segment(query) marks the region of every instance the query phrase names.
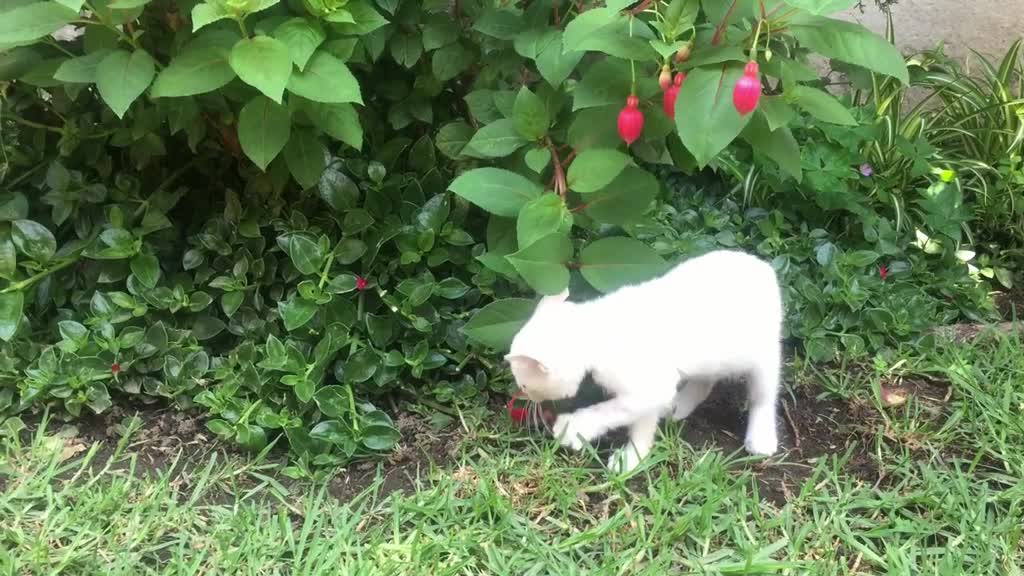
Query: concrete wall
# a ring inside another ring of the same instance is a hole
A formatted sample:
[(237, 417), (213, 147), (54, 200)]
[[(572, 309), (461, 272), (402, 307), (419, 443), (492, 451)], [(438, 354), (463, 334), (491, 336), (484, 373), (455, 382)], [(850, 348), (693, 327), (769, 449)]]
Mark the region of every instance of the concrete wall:
[[(993, 58), (1000, 58), (1014, 40), (1024, 36), (1024, 0), (900, 0), (892, 7), (897, 44), (904, 53), (934, 48), (939, 41), (946, 40), (946, 54), (960, 58), (969, 57), (971, 49)], [(843, 16), (849, 19), (855, 20), (880, 33), (885, 32), (885, 16), (876, 7), (872, 1), (866, 0), (864, 14), (855, 8)]]

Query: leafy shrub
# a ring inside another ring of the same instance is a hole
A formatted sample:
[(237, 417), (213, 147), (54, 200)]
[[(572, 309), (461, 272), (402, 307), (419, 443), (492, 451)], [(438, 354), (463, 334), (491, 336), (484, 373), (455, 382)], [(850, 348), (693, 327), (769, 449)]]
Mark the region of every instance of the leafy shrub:
[[(109, 407), (112, 393), (198, 406), (211, 415), (210, 430), (255, 450), (282, 435), (297, 456), (294, 475), (392, 447), (398, 435), (388, 415), (368, 402), (413, 393), (455, 403), (506, 382), (480, 346), (502, 347), (532, 307), (528, 292), (603, 291), (656, 274), (671, 261), (693, 253), (687, 239), (710, 229), (721, 246), (726, 231), (773, 244), (767, 251), (782, 271), (813, 259), (825, 269), (794, 280), (792, 330), (816, 357), (828, 357), (838, 346), (869, 348), (919, 328), (921, 319), (874, 314), (860, 282), (877, 295), (885, 290), (866, 279), (878, 259), (899, 256), (899, 250), (840, 249), (838, 211), (879, 222), (855, 242), (889, 242), (878, 204), (842, 177), (851, 199), (741, 217), (733, 206), (721, 213), (726, 229), (693, 221), (692, 210), (712, 216), (718, 205), (682, 207), (653, 174), (669, 166), (744, 172), (739, 165), (756, 166), (777, 190), (798, 190), (805, 195), (828, 187), (843, 161), (849, 173), (859, 160), (817, 147), (821, 139), (844, 143), (860, 115), (823, 90), (808, 58), (815, 52), (907, 83), (907, 69), (892, 45), (857, 25), (823, 17), (853, 2), (790, 0), (712, 2), (689, 0), (596, 3), (370, 0), (13, 0), (0, 14), (0, 77), (3, 81), (0, 239), (0, 410), (17, 411), (56, 403), (72, 413)], [(741, 116), (731, 94), (751, 59), (765, 72), (757, 110)], [(631, 95), (645, 119), (639, 139), (623, 147), (616, 120)], [(658, 92), (663, 67), (687, 74), (673, 102)], [(960, 281), (953, 272), (924, 297), (924, 310), (936, 310), (935, 295)], [(60, 42), (48, 34), (66, 25), (83, 27), (82, 37)], [(890, 312), (903, 292), (893, 291), (879, 307)], [(807, 160), (829, 152), (831, 171)], [(800, 219), (829, 221), (811, 229)]]

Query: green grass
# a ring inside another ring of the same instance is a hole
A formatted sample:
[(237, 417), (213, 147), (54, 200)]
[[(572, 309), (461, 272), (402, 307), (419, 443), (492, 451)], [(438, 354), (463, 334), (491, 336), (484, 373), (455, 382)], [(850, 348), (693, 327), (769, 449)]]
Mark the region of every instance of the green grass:
[[(763, 463), (710, 446), (688, 446), (670, 426), (649, 461), (630, 478), (611, 476), (589, 455), (568, 456), (545, 443), (515, 433), (500, 425), (482, 426), (463, 440), (458, 459), (425, 471), (418, 490), (382, 495), (379, 483), (351, 501), (338, 503), (322, 484), (289, 488), (275, 481), (270, 463), (216, 458), (197, 464), (180, 463), (157, 475), (137, 474), (128, 431), (116, 453), (100, 462), (95, 448), (68, 459), (67, 441), (53, 431), (37, 433), (23, 445), (7, 439), (0, 468), (0, 574), (642, 574), (1020, 574), (1024, 559), (1024, 345), (1009, 337), (990, 337), (978, 344), (913, 351), (855, 370), (798, 369), (796, 381), (815, 394), (842, 398), (861, 421), (856, 434), (829, 454), (802, 460), (791, 454)], [(901, 383), (924, 383), (902, 406), (882, 408), (879, 389)], [(784, 500), (761, 491), (777, 482), (783, 470), (793, 481)], [(948, 382), (949, 399), (925, 392), (944, 390)]]

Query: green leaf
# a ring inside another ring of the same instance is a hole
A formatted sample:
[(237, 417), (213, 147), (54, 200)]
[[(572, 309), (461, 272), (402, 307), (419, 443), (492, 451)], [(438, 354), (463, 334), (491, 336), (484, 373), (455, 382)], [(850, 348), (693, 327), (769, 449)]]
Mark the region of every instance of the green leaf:
[(565, 49), (580, 52), (595, 51), (626, 59), (645, 61), (657, 59), (657, 53), (648, 42), (655, 37), (648, 26), (641, 24), (631, 26), (629, 17), (614, 8), (605, 7), (590, 9), (575, 17), (565, 28), (563, 39)]
[(573, 222), (572, 216), (561, 197), (553, 194), (544, 194), (524, 205), (517, 216), (516, 225), (518, 244), (521, 249), (533, 244), (540, 239), (554, 233), (568, 236)]
[(354, 238), (345, 238), (337, 245), (334, 251), (334, 255), (337, 261), (343, 265), (348, 265), (353, 263), (365, 254), (367, 250), (367, 244), (361, 240)]
[(319, 389), (315, 393), (313, 398), (322, 413), (331, 418), (340, 418), (347, 414), (349, 410), (348, 395), (344, 387), (336, 385), (330, 385)]
[(287, 87), (290, 92), (316, 102), (331, 103), (363, 103), (358, 82), (343, 62), (325, 50), (319, 50), (314, 53), (303, 71), (293, 73)]
[(151, 94), (153, 98), (166, 97), (179, 97), (206, 93), (223, 87), (237, 76), (229, 63), (230, 47), (217, 40), (231, 39), (234, 35), (218, 34), (201, 37), (184, 48), (156, 78)]
[(437, 292), (441, 297), (448, 299), (458, 299), (465, 295), (469, 290), (469, 286), (457, 278), (451, 277), (453, 278), (448, 278), (438, 283)]
[(13, 279), (17, 271), (17, 254), (16, 249), (10, 234), (6, 233), (0, 236), (0, 278), (4, 278), (9, 280)]
[(602, 189), (614, 180), (625, 168), (630, 162), (630, 157), (616, 150), (592, 148), (582, 151), (573, 161), (569, 168), (567, 176), (567, 184), (570, 189), (579, 193), (590, 193)]
[(570, 274), (566, 265), (572, 255), (572, 245), (567, 235), (563, 233), (552, 233), (537, 240), (525, 248), (505, 257), (529, 285), (539, 293), (547, 295), (556, 294), (567, 288)]
[(412, 68), (419, 60), (423, 51), (423, 46), (419, 34), (399, 33), (391, 37), (390, 42), (390, 48), (393, 59), (399, 64), (407, 68)]
[(360, 383), (370, 379), (376, 372), (379, 366), (380, 358), (371, 350), (367, 348), (363, 348), (350, 357), (349, 357), (344, 366), (344, 378), (346, 382), (356, 383)]
[(278, 312), (283, 321), (286, 330), (291, 331), (295, 330), (303, 326), (309, 322), (317, 312), (318, 307), (315, 303), (293, 295), (289, 300), (279, 303), (278, 308)]
[(133, 273), (143, 285), (151, 289), (156, 287), (160, 277), (160, 269), (158, 259), (153, 255), (140, 253), (130, 260), (130, 267)]
[(503, 40), (513, 40), (522, 31), (524, 24), (521, 14), (513, 11), (497, 8), (490, 8), (485, 10), (473, 25), (473, 29), (486, 35)]
[(351, 104), (329, 104), (314, 102), (307, 102), (305, 108), (306, 112), (313, 124), (333, 138), (341, 141), (358, 150), (362, 149), (363, 139), (363, 130), (357, 113)]
[(463, 333), (471, 339), (495, 350), (507, 350), (511, 344), (512, 340), (529, 318), (535, 307), (535, 303), (530, 300), (519, 298), (508, 298), (494, 301), (478, 311), (462, 329)]
[(446, 82), (457, 76), (469, 68), (477, 59), (475, 54), (458, 43), (453, 43), (435, 51), (432, 55), (431, 62), (433, 74), (439, 82)]
[(191, 15), (193, 26), (193, 33), (208, 25), (221, 20), (233, 18), (233, 15), (228, 11), (226, 7), (220, 3), (210, 3), (204, 2), (195, 5), (192, 10)]
[(666, 263), (652, 248), (640, 241), (624, 237), (611, 237), (595, 241), (584, 248), (580, 257), (580, 271), (584, 278), (597, 290), (607, 293), (626, 285), (633, 284), (649, 280), (664, 272)]
[(784, 0), (787, 5), (809, 12), (816, 15), (821, 15), (840, 12), (848, 9), (858, 4), (857, 0)]
[(80, 57), (70, 59), (65, 61), (59, 66), (54, 74), (54, 79), (68, 83), (81, 83), (88, 84), (96, 82), (96, 71), (100, 62), (111, 52), (107, 49), (101, 49), (93, 52)]
[(761, 113), (755, 112), (751, 121), (741, 135), (756, 151), (767, 156), (776, 162), (784, 170), (794, 177), (799, 183), (802, 179), (800, 148), (798, 144), (788, 127), (783, 127), (771, 132), (767, 121)]
[(876, 252), (868, 250), (856, 250), (845, 255), (845, 259), (851, 266), (860, 267), (868, 266), (875, 263), (881, 256)]
[(456, 41), (460, 31), (458, 25), (450, 18), (446, 15), (430, 15), (426, 20), (423, 30), (423, 34), (422, 43), (425, 50), (430, 51), (443, 47)]
[(326, 166), (326, 150), (315, 133), (307, 129), (293, 131), (284, 150), (285, 160), (291, 174), (303, 189), (308, 189), (318, 184)]
[(492, 158), (506, 157), (529, 142), (522, 137), (513, 120), (507, 119), (500, 119), (479, 129), (462, 151), (463, 155), (475, 158), (487, 159)]
[(821, 121), (839, 125), (856, 126), (857, 122), (846, 107), (831, 95), (824, 91), (804, 85), (796, 85), (786, 92), (786, 100), (797, 105)]
[(65, 25), (79, 18), (78, 11), (72, 10), (54, 2), (36, 2), (0, 12), (0, 45), (14, 45), (29, 42), (51, 34)]
[(316, 22), (306, 18), (296, 17), (284, 22), (275, 29), (273, 35), (287, 47), (293, 63), (297, 66), (300, 71), (304, 69), (308, 61), (315, 51), (326, 39), (326, 35), (322, 27)]
[(436, 138), (436, 146), (443, 155), (451, 159), (457, 158), (461, 153), (464, 148), (472, 138), (474, 134), (474, 129), (465, 122), (460, 120), (460, 121), (451, 122), (442, 127), (439, 131)]
[(577, 66), (586, 52), (575, 50), (564, 50), (562, 31), (550, 28), (537, 42), (537, 46), (541, 47), (535, 57), (535, 63), (541, 75), (551, 86), (556, 88), (561, 85)]
[(322, 175), (318, 188), (319, 196), (339, 215), (357, 204), (360, 196), (359, 188), (345, 173), (340, 170), (339, 165), (335, 163), (328, 166)]
[(230, 318), (234, 315), (244, 302), (245, 297), (245, 293), (241, 291), (236, 292), (230, 292), (224, 293), (221, 297), (221, 307), (225, 315)]
[(255, 97), (243, 107), (239, 115), (238, 126), (239, 141), (244, 152), (260, 169), (265, 171), (270, 162), (279, 154), (289, 140), (291, 127), (291, 120), (288, 109), (261, 95)]
[(330, 281), (325, 288), (327, 292), (334, 294), (343, 294), (351, 292), (355, 290), (357, 286), (357, 278), (355, 275), (348, 273), (341, 273)]
[(12, 224), (12, 239), (15, 245), (21, 253), (30, 258), (39, 262), (48, 262), (56, 252), (56, 239), (50, 230), (37, 222), (30, 220), (14, 220)]
[(208, 315), (200, 315), (195, 320), (192, 326), (192, 334), (198, 341), (204, 341), (214, 337), (223, 331), (226, 327), (225, 323), (219, 319)]
[(256, 88), (273, 101), (280, 104), (285, 87), (290, 85), (289, 81), (292, 75), (293, 63), (289, 49), (283, 42), (267, 36), (240, 39), (232, 49), (229, 58), (230, 66), (242, 81)]
[(521, 209), (527, 202), (540, 196), (543, 191), (541, 186), (516, 173), (498, 168), (487, 167), (471, 170), (460, 175), (450, 184), (448, 189), (490, 213), (508, 217), (516, 217)]
[(13, 338), (18, 329), (23, 314), (24, 298), (24, 293), (20, 291), (0, 293), (0, 340), (7, 342)]
[(694, 24), (700, 8), (700, 4), (699, 0), (672, 0), (669, 5), (665, 10), (664, 17), (663, 31), (669, 39), (675, 38), (680, 34), (686, 31)]
[(587, 196), (584, 212), (596, 221), (604, 224), (623, 225), (635, 221), (647, 211), (659, 191), (659, 183), (653, 174), (635, 166), (628, 166), (604, 189)]
[(795, 110), (779, 96), (762, 96), (757, 108), (765, 117), (768, 122), (769, 129), (773, 131), (788, 124), (794, 118), (796, 114)]
[(289, 235), (287, 245), (288, 253), (295, 268), (301, 273), (305, 275), (311, 275), (319, 273), (324, 261), (325, 255), (321, 249), (320, 244), (305, 234), (299, 233)]
[(605, 59), (591, 66), (582, 77), (573, 92), (573, 111), (594, 107), (614, 105), (620, 108), (624, 105), (631, 90), (630, 69), (628, 63), (614, 59)]
[(103, 99), (119, 118), (122, 118), (129, 107), (149, 86), (155, 74), (155, 62), (149, 54), (141, 49), (131, 53), (118, 49), (105, 57), (98, 65), (96, 71), (96, 82), (98, 91)]
[(551, 156), (550, 152), (546, 147), (539, 146), (528, 151), (524, 157), (524, 161), (530, 169), (539, 174), (545, 169), (550, 162)]
[(513, 112), (513, 121), (516, 128), (523, 137), (534, 140), (539, 140), (546, 135), (550, 121), (550, 117), (544, 102), (527, 88), (523, 86), (517, 95)]
[(691, 152), (700, 167), (704, 167), (739, 134), (750, 120), (751, 115), (741, 116), (735, 109), (732, 96), (733, 88), (743, 73), (743, 67), (730, 65), (713, 69), (695, 69), (687, 77), (677, 98), (675, 118), (677, 129), (684, 146)]
[(814, 16), (796, 17), (789, 26), (792, 35), (805, 47), (831, 58), (859, 66), (876, 72), (894, 77), (905, 85), (910, 83), (906, 64), (900, 52), (884, 38), (855, 23)]

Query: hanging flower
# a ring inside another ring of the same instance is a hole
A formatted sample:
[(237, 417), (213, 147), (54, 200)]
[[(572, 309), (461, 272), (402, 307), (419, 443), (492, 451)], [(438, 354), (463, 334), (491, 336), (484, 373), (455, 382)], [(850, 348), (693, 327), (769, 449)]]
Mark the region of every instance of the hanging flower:
[(630, 95), (627, 99), (626, 105), (620, 112), (618, 119), (618, 132), (620, 136), (627, 145), (630, 145), (637, 140), (642, 132), (644, 121), (643, 113), (639, 109), (639, 99), (634, 95)]
[(684, 72), (678, 72), (674, 79), (674, 83), (664, 92), (663, 107), (665, 114), (671, 118), (674, 118), (675, 114), (676, 101), (683, 82), (686, 76)]
[(759, 69), (756, 61), (749, 61), (745, 67), (744, 74), (736, 83), (733, 96), (734, 106), (741, 116), (745, 116), (754, 110), (757, 106), (761, 93), (761, 83), (759, 77)]

